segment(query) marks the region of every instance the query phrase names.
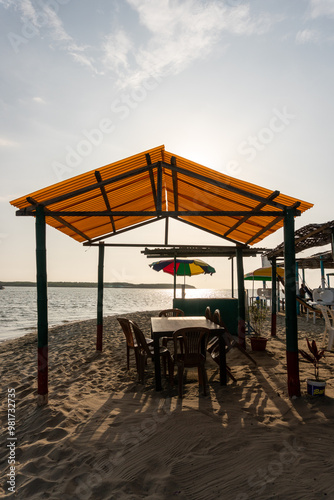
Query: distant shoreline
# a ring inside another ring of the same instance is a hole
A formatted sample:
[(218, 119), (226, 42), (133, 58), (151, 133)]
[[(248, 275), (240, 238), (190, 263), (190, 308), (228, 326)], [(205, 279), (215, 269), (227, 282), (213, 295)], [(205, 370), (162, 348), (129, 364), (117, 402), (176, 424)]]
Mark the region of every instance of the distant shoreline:
[[(104, 283), (104, 288), (137, 288), (160, 289), (174, 289), (174, 284), (152, 283), (147, 284), (143, 283), (137, 284), (125, 282), (108, 282)], [(48, 282), (48, 287), (62, 287), (93, 288), (97, 288), (97, 283), (89, 282)], [(36, 287), (36, 282), (22, 281), (15, 281), (13, 282), (2, 282), (3, 288), (10, 287)], [(187, 289), (196, 289), (196, 287), (191, 285), (186, 284), (185, 287)], [(181, 290), (181, 285), (177, 284), (176, 288)]]

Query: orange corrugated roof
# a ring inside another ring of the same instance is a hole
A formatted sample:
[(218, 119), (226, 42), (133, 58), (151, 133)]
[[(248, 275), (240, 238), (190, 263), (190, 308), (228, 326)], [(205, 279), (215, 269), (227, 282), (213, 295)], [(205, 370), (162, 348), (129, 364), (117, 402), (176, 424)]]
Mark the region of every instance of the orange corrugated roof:
[[(46, 222), (79, 242), (90, 241), (115, 234), (123, 229), (134, 227), (139, 223), (153, 221), (160, 217), (171, 216), (234, 242), (249, 244), (257, 243), (283, 226), (283, 209), (299, 204), (298, 209), (301, 213), (314, 205), (223, 174), (166, 151), (163, 145), (149, 150), (55, 184), (12, 201), (11, 204), (19, 209), (18, 215), (32, 215), (37, 204), (45, 206)], [(197, 216), (189, 212), (201, 212)]]

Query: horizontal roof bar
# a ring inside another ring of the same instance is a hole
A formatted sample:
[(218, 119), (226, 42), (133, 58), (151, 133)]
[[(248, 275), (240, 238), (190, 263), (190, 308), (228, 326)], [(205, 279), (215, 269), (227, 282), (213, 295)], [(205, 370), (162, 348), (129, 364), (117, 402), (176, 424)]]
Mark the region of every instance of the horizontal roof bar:
[[(200, 211), (189, 211), (185, 210), (179, 211), (121, 211), (117, 210), (95, 211), (54, 211), (48, 210), (46, 214), (47, 216), (76, 217), (99, 217), (122, 216), (160, 216), (164, 217), (193, 216), (244, 216), (249, 214), (249, 212), (244, 210), (234, 211), (212, 211), (208, 210)], [(260, 211), (256, 212), (252, 212), (252, 216), (275, 217), (279, 216), (283, 217), (285, 215), (280, 211)], [(19, 210), (15, 212), (17, 216), (33, 216), (36, 214), (23, 210)]]

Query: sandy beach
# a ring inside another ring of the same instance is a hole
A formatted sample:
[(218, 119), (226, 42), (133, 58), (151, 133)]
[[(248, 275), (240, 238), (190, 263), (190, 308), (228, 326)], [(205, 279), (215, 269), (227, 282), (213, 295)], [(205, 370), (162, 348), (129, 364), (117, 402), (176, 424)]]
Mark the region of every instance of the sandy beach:
[[(196, 370), (188, 370), (183, 401), (177, 397), (177, 382), (172, 389), (165, 379), (160, 394), (154, 390), (154, 370), (152, 362), (148, 361), (144, 386), (138, 383), (133, 356), (130, 371), (126, 371), (125, 340), (115, 316), (104, 318), (104, 348), (101, 355), (95, 352), (96, 320), (73, 323), (51, 329), (49, 335), (49, 405), (37, 407), (36, 357), (37, 347), (36, 332), (0, 345), (2, 400), (1, 413), (0, 496), (12, 496), (21, 499), (85, 500), (96, 499), (124, 500), (147, 499), (153, 500), (177, 498), (181, 500), (245, 500), (252, 499), (309, 500), (334, 498), (333, 430), (334, 418), (334, 353), (328, 353), (321, 364), (320, 375), (327, 380), (326, 396), (314, 399), (306, 394), (306, 379), (313, 374), (313, 366), (300, 361), (301, 398), (290, 399), (287, 394), (284, 315), (278, 314), (277, 338), (269, 338), (266, 352), (251, 352), (249, 340), (246, 348), (258, 362), (256, 367), (235, 349), (228, 353), (228, 363), (238, 382), (229, 381), (226, 387), (220, 386), (217, 365), (208, 360), (208, 393), (205, 398), (199, 390)], [(321, 342), (325, 322), (318, 318), (315, 325), (301, 316), (298, 321), (299, 348), (306, 348), (306, 336)], [(8, 394), (15, 395), (16, 441), (10, 439), (7, 427)], [(149, 336), (150, 319), (157, 311), (129, 314)], [(8, 491), (10, 474), (9, 458), (15, 459), (15, 492)], [(269, 337), (269, 321), (265, 327)]]

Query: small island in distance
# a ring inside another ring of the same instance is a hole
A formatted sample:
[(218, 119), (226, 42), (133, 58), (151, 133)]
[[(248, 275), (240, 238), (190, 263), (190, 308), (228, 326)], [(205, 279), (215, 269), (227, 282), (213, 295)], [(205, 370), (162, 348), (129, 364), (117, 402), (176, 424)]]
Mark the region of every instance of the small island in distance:
[[(124, 282), (105, 282), (104, 285), (105, 288), (137, 288), (160, 289), (173, 289), (174, 287), (173, 283), (169, 284), (163, 283), (139, 283), (139, 284)], [(97, 288), (97, 283), (91, 282), (48, 282), (48, 287), (69, 287), (92, 288)], [(34, 287), (36, 286), (36, 282), (22, 281), (14, 281), (12, 282), (1, 282), (5, 289), (6, 286)], [(187, 289), (194, 289), (197, 287), (190, 285), (186, 284), (185, 287)], [(176, 284), (177, 289), (181, 289), (182, 285), (180, 284)]]

